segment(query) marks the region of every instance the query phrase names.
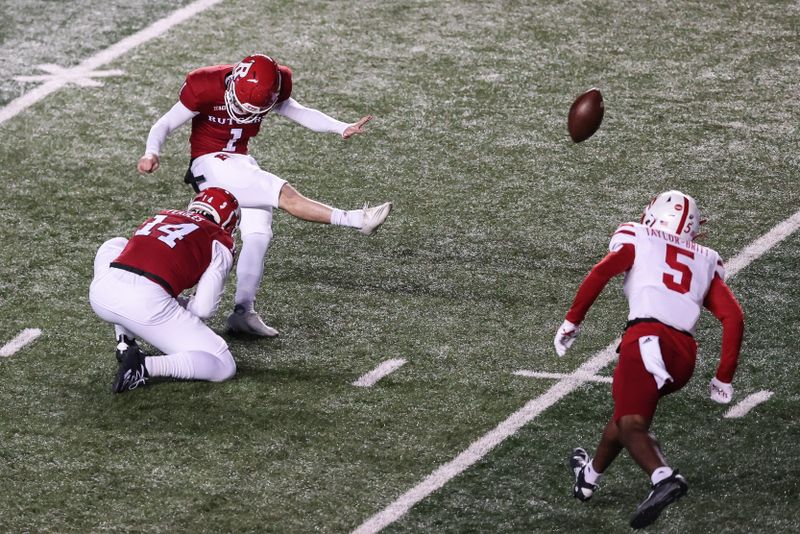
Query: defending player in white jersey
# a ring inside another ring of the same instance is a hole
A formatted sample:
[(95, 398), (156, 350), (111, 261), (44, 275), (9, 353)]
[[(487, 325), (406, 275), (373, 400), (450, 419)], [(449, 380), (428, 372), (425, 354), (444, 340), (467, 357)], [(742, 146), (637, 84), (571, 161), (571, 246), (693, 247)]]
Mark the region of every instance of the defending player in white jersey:
[[(98, 250), (94, 264), (94, 278), (90, 288), (90, 303), (97, 315), (114, 326), (117, 339), (117, 357), (120, 367), (112, 389), (117, 394), (145, 384), (148, 379), (156, 376), (215, 381), (223, 381), (235, 375), (236, 365), (226, 342), (202, 321), (214, 314), (222, 297), (225, 282), (232, 268), (234, 247), (233, 234), (239, 223), (240, 209), (236, 198), (226, 190), (212, 187), (196, 195), (186, 210), (165, 210), (145, 221), (129, 239), (119, 237), (108, 240)], [(166, 354), (162, 356), (144, 356), (135, 338), (141, 338)], [(196, 286), (194, 294), (189, 300), (181, 296), (181, 292)]]
[(581, 501), (589, 500), (598, 487), (599, 480), (624, 447), (635, 461), (649, 475), (653, 489), (631, 517), (632, 528), (642, 528), (654, 522), (662, 510), (687, 492), (688, 486), (684, 477), (669, 467), (655, 439), (649, 430), (659, 399), (682, 388), (692, 376), (696, 359), (696, 345), (693, 336), (702, 307), (706, 307), (721, 321), (723, 329), (720, 363), (709, 386), (710, 398), (718, 403), (730, 403), (733, 392), (732, 383), (740, 351), (744, 322), (741, 307), (725, 282), (723, 264), (715, 251), (694, 242), (702, 222), (694, 198), (677, 191), (668, 191), (657, 196), (645, 209), (640, 222), (623, 224), (614, 234), (609, 245), (610, 253), (591, 270), (580, 286), (573, 303), (555, 337), (554, 344), (558, 356), (563, 356), (574, 342), (586, 314), (609, 280), (625, 272), (624, 291), (629, 303), (628, 323), (618, 350), (619, 362), (614, 372), (612, 390), (614, 413), (604, 430), (594, 457), (590, 458), (585, 449), (577, 448), (571, 454), (570, 464), (575, 474), (574, 496)]
[(153, 125), (148, 136), (145, 153), (136, 165), (140, 173), (153, 173), (159, 166), (160, 150), (168, 135), (181, 125), (191, 120), (191, 163), (185, 180), (198, 191), (210, 186), (222, 187), (232, 192), (238, 199), (242, 207), (241, 235), (242, 247), (237, 266), (237, 282), (234, 311), (227, 319), (230, 330), (261, 336), (277, 336), (279, 331), (265, 324), (253, 307), (263, 273), (265, 256), (272, 238), (273, 208), (281, 208), (296, 217), (307, 221), (357, 228), (363, 234), (371, 234), (384, 222), (393, 207), (390, 202), (371, 207), (346, 211), (330, 207), (301, 195), (287, 181), (261, 169), (248, 152), (248, 141), (259, 132), (264, 117), (270, 112), (286, 117), (314, 131), (335, 133), (346, 139), (363, 132), (364, 125), (373, 118), (368, 115), (351, 124), (339, 121), (319, 111), (302, 106), (292, 96), (292, 70), (265, 55), (253, 54), (234, 65), (227, 64), (200, 68), (189, 73), (180, 91), (179, 101)]

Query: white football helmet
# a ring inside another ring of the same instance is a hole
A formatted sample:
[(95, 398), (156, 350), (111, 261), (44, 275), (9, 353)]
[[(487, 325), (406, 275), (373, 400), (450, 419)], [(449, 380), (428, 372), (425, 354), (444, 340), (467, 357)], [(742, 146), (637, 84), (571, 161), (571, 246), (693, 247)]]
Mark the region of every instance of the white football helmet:
[(649, 227), (676, 235), (684, 239), (693, 240), (700, 234), (700, 225), (705, 222), (700, 216), (695, 200), (690, 196), (675, 190), (671, 190), (658, 195), (645, 207), (641, 219), (641, 223)]

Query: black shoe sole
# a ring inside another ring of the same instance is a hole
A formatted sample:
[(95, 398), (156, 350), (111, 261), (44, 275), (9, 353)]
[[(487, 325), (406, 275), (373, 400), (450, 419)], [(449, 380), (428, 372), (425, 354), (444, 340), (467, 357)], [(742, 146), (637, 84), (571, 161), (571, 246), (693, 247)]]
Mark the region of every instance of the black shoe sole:
[(656, 502), (636, 513), (630, 522), (630, 526), (635, 529), (640, 529), (646, 527), (655, 522), (661, 513), (666, 507), (675, 502), (687, 493), (687, 489), (680, 486), (676, 486), (662, 497)]

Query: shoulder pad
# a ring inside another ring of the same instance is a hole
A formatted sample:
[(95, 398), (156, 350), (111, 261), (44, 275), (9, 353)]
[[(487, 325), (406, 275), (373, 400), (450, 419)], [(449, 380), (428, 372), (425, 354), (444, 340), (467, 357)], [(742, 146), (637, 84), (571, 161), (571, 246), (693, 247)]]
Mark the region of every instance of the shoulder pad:
[(620, 249), (623, 244), (635, 244), (636, 230), (634, 223), (622, 223), (617, 229), (612, 236), (609, 245), (609, 251), (614, 252)]

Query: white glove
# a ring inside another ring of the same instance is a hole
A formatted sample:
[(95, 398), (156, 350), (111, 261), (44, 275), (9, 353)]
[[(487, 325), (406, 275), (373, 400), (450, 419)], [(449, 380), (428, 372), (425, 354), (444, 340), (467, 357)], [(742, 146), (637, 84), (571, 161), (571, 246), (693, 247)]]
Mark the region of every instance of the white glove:
[(580, 331), (580, 326), (574, 324), (567, 320), (565, 320), (559, 328), (554, 339), (554, 345), (558, 356), (563, 357), (574, 342)]
[(709, 385), (709, 392), (711, 400), (721, 404), (728, 404), (731, 402), (733, 394), (733, 388), (731, 384), (725, 383), (720, 381), (715, 377), (713, 377)]

